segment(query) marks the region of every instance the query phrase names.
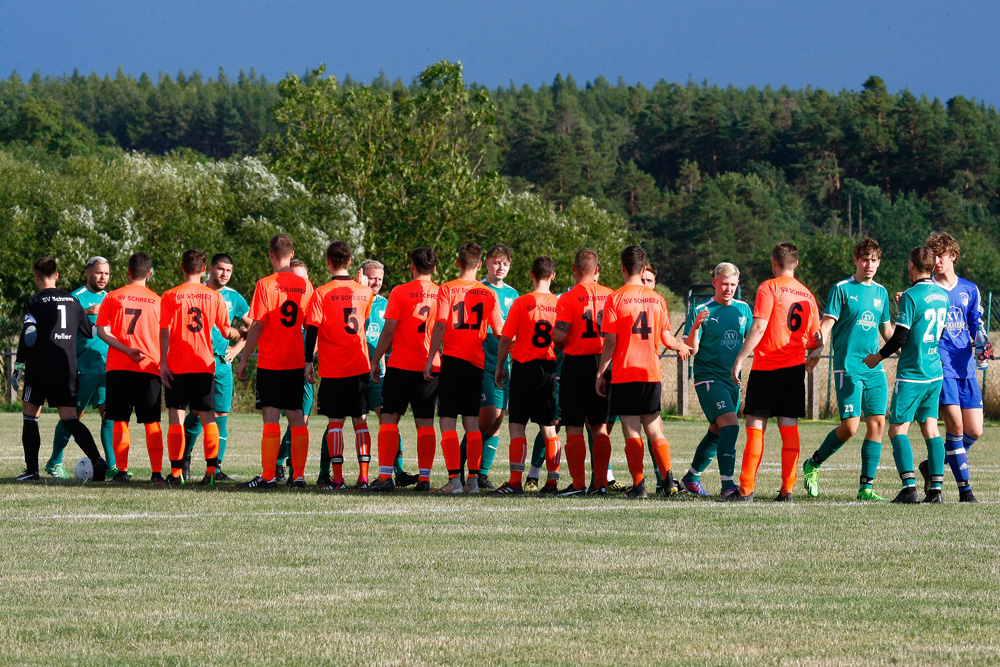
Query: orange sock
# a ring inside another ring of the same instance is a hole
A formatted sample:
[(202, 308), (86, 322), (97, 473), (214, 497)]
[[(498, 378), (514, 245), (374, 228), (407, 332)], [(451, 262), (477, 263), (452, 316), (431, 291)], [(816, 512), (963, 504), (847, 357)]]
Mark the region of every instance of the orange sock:
[(436, 452), (437, 443), (435, 430), (433, 426), (417, 428), (417, 440), (419, 481), (429, 481), (432, 468)]
[(789, 426), (778, 426), (782, 442), (781, 460), (782, 464), (782, 478), (781, 493), (786, 494), (791, 492), (794, 488), (797, 478), (798, 463), (800, 454), (800, 444), (798, 427), (797, 424)]
[(344, 446), (343, 431), (344, 421), (329, 420), (328, 426), (326, 440), (333, 473), (333, 481), (339, 481), (343, 480), (343, 458)]
[(156, 473), (162, 473), (163, 448), (162, 431), (161, 426), (159, 422), (152, 422), (144, 425), (146, 436), (146, 445), (151, 467), (151, 472)]
[(483, 446), (482, 433), (479, 431), (466, 432), (466, 445), (468, 467), (470, 475), (478, 475), (482, 464)]
[(182, 424), (170, 424), (168, 427), (168, 455), (170, 460), (171, 470), (171, 475), (176, 477), (182, 475), (184, 446), (184, 433)]
[[(394, 471), (394, 463), (396, 455), (399, 450), (399, 434), (397, 425), (387, 423), (385, 424), (380, 424), (378, 434), (378, 453), (379, 474), (378, 478), (379, 482), (388, 480), (392, 478)], [(419, 434), (418, 436), (418, 451), (419, 449)]]
[(576, 433), (572, 434), (568, 434), (565, 449), (565, 453), (568, 466), (573, 482), (574, 489), (582, 489), (586, 484), (586, 457), (587, 449), (585, 439), (583, 433)]
[(662, 478), (665, 479), (668, 472), (672, 470), (670, 447), (668, 440), (664, 437), (658, 439), (653, 442), (652, 447), (653, 456)]
[(625, 443), (625, 452), (629, 470), (632, 477), (634, 485), (638, 485), (643, 482), (644, 478), (643, 468), (644, 464), (644, 448), (641, 438), (626, 438)]
[(206, 462), (206, 475), (214, 475), (218, 461), (220, 438), (218, 425), (215, 421), (204, 426), (204, 446)]
[(525, 463), (527, 456), (527, 442), (526, 438), (511, 438), (509, 446), (509, 452), (510, 468), (511, 472), (510, 479), (510, 484), (521, 484), (525, 467)]
[(280, 447), (281, 437), (281, 431), (279, 423), (265, 423), (263, 427), (261, 445), (262, 467), (262, 476), (266, 482), (276, 479), (276, 461)]
[(368, 480), (368, 472), (370, 461), (371, 437), (367, 426), (355, 427), (356, 445), (356, 451), (360, 469), (359, 478), (366, 481)]
[(558, 437), (553, 438), (546, 438), (545, 442), (546, 450), (546, 458), (547, 480), (557, 481), (559, 478), (559, 469), (561, 461), (561, 454), (562, 452), (561, 443)]
[(128, 471), (128, 456), (130, 445), (130, 439), (129, 426), (128, 422), (120, 421), (115, 421), (113, 424), (113, 446), (115, 454), (116, 466), (120, 471)]
[(608, 471), (610, 463), (612, 448), (610, 436), (602, 434), (600, 435), (595, 435), (594, 440), (592, 456), (592, 470), (596, 488), (607, 487), (608, 483)]
[(754, 492), (757, 473), (762, 458), (763, 450), (764, 431), (758, 428), (746, 427), (747, 439), (741, 469), (739, 486), (742, 493), (747, 494)]
[(446, 466), (448, 470), (449, 479), (459, 476), (461, 472), (461, 460), (460, 443), (456, 430), (451, 430), (442, 432), (441, 439), (441, 446)]
[(307, 425), (291, 427), (291, 453), (293, 472), (293, 479), (304, 478), (305, 469), (308, 457), (309, 441), (309, 431)]

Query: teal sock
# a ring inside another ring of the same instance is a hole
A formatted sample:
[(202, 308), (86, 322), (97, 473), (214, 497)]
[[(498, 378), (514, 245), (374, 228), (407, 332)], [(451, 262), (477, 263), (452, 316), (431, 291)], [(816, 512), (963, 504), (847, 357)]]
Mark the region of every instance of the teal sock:
[(705, 434), (696, 448), (690, 470), (684, 475), (684, 479), (691, 481), (700, 481), (700, 474), (704, 472), (715, 457), (720, 436), (709, 430)]
[(320, 454), (320, 476), (329, 476), (331, 469), (331, 460), (328, 446), (326, 441), (325, 432), (324, 433), (324, 437), (321, 441)]
[(193, 413), (188, 413), (184, 420), (185, 444), (184, 457), (191, 457), (193, 449), (202, 431), (202, 425), (198, 416)]
[(540, 430), (534, 439), (530, 462), (533, 469), (541, 469), (545, 462), (545, 439)]
[(862, 444), (861, 452), (862, 464), (862, 470), (861, 475), (864, 481), (861, 482), (861, 487), (869, 489), (872, 488), (872, 483), (876, 476), (878, 465), (880, 461), (882, 446), (880, 442), (865, 439)]
[(653, 469), (655, 473), (656, 483), (657, 489), (663, 485), (664, 481), (656, 461), (652, 448), (652, 442), (647, 435), (646, 442), (647, 448), (653, 463)]
[(219, 434), (219, 444), (218, 459), (220, 463), (223, 461), (225, 455), (228, 439), (228, 415), (224, 415), (216, 417), (216, 422), (218, 426)]
[(100, 434), (101, 440), (105, 453), (105, 457), (109, 467), (115, 465), (115, 458), (113, 442), (113, 421), (106, 419), (102, 419)]
[(717, 451), (722, 491), (735, 486), (734, 475), (736, 464), (736, 445), (740, 429), (739, 425), (730, 425), (721, 427), (717, 443)]
[(403, 452), (403, 444), (401, 438), (400, 439), (398, 445), (397, 455), (394, 461), (394, 473), (397, 477), (405, 472)]
[(941, 489), (943, 481), (945, 460), (945, 450), (944, 439), (939, 436), (925, 441), (927, 449), (928, 459), (928, 467), (931, 477), (931, 489)]
[(277, 465), (285, 465), (285, 463), (290, 456), (291, 450), (291, 427), (288, 425), (281, 441), (277, 458)]
[(53, 441), (53, 450), (48, 462), (51, 465), (61, 464), (63, 461), (63, 454), (72, 436), (60, 420), (56, 426)]
[(913, 470), (913, 457), (912, 448), (908, 437), (905, 433), (891, 438), (893, 456), (896, 467), (902, 481), (903, 486), (915, 486), (915, 476)]
[(811, 458), (811, 462), (817, 467), (827, 460), (841, 448), (844, 444), (837, 435), (837, 429), (835, 428), (828, 433), (823, 441)]
[(488, 476), (497, 454), (499, 443), (499, 436), (495, 434), (483, 440), (483, 450), (480, 475)]

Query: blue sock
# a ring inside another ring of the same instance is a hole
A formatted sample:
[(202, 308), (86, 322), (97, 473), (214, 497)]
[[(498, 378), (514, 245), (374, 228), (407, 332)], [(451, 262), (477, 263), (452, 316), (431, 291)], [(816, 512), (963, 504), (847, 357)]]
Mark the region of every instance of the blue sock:
[(969, 472), (967, 455), (965, 446), (964, 437), (956, 434), (946, 433), (945, 442), (945, 446), (946, 454), (945, 459), (952, 471), (960, 491), (972, 488), (969, 482)]
[(963, 435), (963, 441), (966, 452), (970, 451), (973, 444), (977, 442), (978, 438), (974, 438), (968, 435)]

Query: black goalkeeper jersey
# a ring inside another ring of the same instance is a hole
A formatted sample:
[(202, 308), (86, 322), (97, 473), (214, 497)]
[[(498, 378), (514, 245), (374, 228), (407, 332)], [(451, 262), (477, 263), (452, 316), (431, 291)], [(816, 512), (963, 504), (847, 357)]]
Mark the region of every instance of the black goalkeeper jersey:
[(76, 342), (78, 334), (88, 338), (93, 336), (93, 328), (79, 301), (69, 293), (55, 288), (49, 288), (32, 295), (25, 304), (23, 325), (18, 347), (17, 360), (25, 363), (26, 377), (33, 382), (63, 382), (69, 379), (75, 379), (77, 373)]

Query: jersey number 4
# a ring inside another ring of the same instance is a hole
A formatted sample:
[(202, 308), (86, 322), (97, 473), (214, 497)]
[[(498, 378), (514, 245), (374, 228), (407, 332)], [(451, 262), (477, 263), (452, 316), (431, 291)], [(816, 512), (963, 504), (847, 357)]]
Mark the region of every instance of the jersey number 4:
[(642, 340), (648, 340), (653, 329), (649, 326), (648, 319), (648, 313), (645, 311), (640, 311), (637, 315), (635, 320), (631, 329), (631, 333), (640, 335)]

